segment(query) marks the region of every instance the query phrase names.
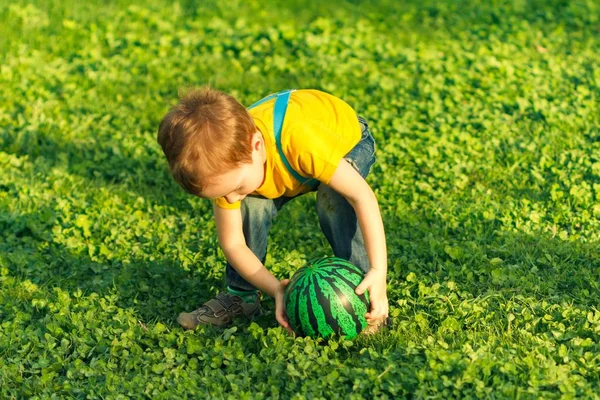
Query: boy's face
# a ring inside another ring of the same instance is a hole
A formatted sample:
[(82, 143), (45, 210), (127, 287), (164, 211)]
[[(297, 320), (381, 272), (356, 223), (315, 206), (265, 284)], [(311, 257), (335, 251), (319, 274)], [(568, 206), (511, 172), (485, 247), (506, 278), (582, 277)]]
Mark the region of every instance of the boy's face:
[(209, 183), (201, 193), (201, 197), (213, 199), (224, 197), (229, 204), (242, 200), (249, 194), (253, 192), (261, 186), (264, 180), (265, 171), (266, 153), (264, 144), (264, 140), (261, 133), (257, 131), (252, 138), (252, 161), (218, 175), (211, 179)]

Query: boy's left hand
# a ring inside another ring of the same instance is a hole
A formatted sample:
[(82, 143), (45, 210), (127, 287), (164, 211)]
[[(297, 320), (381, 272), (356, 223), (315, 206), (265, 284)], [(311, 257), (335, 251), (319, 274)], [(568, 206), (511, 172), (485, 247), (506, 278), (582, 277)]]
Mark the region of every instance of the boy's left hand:
[(389, 307), (387, 295), (386, 278), (386, 271), (371, 269), (367, 273), (361, 283), (357, 287), (355, 291), (356, 294), (361, 295), (367, 290), (369, 291), (371, 306), (371, 311), (366, 314), (365, 317), (369, 325), (378, 325), (384, 321), (388, 316)]
[(285, 290), (286, 287), (289, 283), (290, 279), (283, 279), (280, 283), (274, 297), (275, 301), (275, 314), (277, 322), (290, 334), (294, 334), (289, 324), (287, 317), (284, 300)]

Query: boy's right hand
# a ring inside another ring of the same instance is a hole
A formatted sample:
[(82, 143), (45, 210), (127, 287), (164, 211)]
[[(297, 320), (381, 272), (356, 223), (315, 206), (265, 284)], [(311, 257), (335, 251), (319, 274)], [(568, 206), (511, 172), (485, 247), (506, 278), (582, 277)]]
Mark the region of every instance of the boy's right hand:
[(293, 331), (290, 326), (287, 317), (284, 300), (285, 291), (286, 287), (289, 283), (289, 279), (285, 279), (281, 281), (280, 280), (280, 284), (274, 296), (275, 300), (275, 312), (276, 318), (278, 322), (283, 328), (287, 330), (289, 334), (293, 334)]

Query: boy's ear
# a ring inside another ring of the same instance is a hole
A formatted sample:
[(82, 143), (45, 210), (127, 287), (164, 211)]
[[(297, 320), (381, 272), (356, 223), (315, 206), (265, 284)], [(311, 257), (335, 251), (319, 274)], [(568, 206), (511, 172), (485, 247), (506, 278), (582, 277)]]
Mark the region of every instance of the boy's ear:
[(255, 155), (260, 158), (263, 163), (266, 162), (266, 150), (265, 145), (264, 138), (261, 132), (257, 131), (253, 136), (251, 141), (253, 157), (253, 159)]
[(253, 134), (251, 142), (252, 148), (254, 150), (259, 150), (262, 143), (263, 146), (264, 144), (264, 140), (261, 132), (258, 131), (254, 134)]

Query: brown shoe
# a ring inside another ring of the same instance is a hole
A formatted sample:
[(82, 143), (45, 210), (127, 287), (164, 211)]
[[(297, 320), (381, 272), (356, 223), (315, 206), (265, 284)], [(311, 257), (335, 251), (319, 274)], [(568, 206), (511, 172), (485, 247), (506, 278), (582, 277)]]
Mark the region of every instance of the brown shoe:
[(196, 310), (189, 313), (184, 312), (179, 314), (177, 321), (184, 329), (188, 330), (195, 329), (199, 324), (210, 325), (217, 327), (227, 327), (233, 323), (234, 318), (239, 317), (245, 317), (252, 320), (258, 317), (262, 314), (259, 294), (255, 303), (245, 303), (239, 296), (233, 295), (227, 292), (223, 292), (218, 294), (215, 298), (208, 301)]

